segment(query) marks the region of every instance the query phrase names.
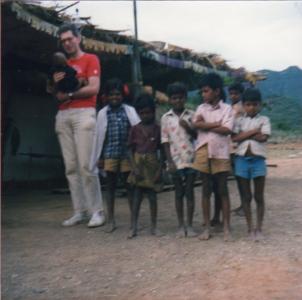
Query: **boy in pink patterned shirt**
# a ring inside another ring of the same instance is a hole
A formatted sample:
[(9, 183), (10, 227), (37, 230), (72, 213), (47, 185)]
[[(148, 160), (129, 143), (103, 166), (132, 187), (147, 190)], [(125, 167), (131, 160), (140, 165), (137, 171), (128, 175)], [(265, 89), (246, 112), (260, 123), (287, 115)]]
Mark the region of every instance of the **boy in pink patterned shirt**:
[(207, 241), (210, 237), (210, 201), (212, 190), (212, 175), (217, 184), (217, 192), (222, 202), (223, 214), (224, 236), (224, 240), (227, 241), (231, 239), (230, 232), (230, 204), (227, 186), (227, 176), (230, 170), (230, 135), (232, 131), (234, 120), (231, 106), (222, 102), (223, 85), (223, 81), (221, 77), (213, 72), (204, 76), (200, 84), (201, 93), (204, 103), (198, 107), (193, 119), (193, 124), (198, 131), (197, 140), (195, 150), (195, 159), (193, 167), (201, 172), (203, 182), (202, 189), (202, 204), (204, 220), (206, 228), (200, 238)]
[[(161, 141), (164, 147), (169, 171), (172, 175), (173, 182), (175, 187), (175, 204), (178, 221), (178, 230), (175, 237), (193, 237), (197, 235), (192, 226), (194, 210), (194, 190), (195, 170), (192, 169), (192, 164), (194, 156), (194, 147), (193, 142), (197, 132), (193, 129), (192, 120), (194, 112), (185, 108), (185, 103), (187, 95), (187, 90), (183, 83), (176, 82), (168, 86), (167, 93), (169, 97), (169, 102), (172, 107), (173, 108), (161, 117)], [(186, 197), (187, 203), (187, 223), (185, 226), (184, 215), (184, 197)]]

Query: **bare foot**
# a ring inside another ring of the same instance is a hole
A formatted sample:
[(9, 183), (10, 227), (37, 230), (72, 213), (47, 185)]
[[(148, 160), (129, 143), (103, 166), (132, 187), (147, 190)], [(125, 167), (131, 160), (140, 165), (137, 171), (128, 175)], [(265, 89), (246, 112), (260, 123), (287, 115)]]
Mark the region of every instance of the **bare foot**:
[(130, 239), (131, 239), (137, 236), (137, 232), (138, 231), (134, 230), (131, 229), (129, 233), (127, 238)]
[(104, 232), (109, 233), (111, 233), (116, 230), (117, 227), (116, 226), (115, 221), (113, 221), (108, 223), (107, 222), (106, 228), (105, 226)]
[(176, 238), (184, 238), (186, 236), (185, 229), (184, 227), (180, 227), (176, 233)]
[(160, 237), (165, 235), (159, 230), (155, 227), (152, 227), (150, 231), (151, 235), (153, 235), (157, 237)]
[(224, 241), (227, 242), (233, 242), (234, 240), (230, 231), (231, 230), (224, 230)]
[(259, 242), (264, 241), (265, 237), (264, 239), (264, 236), (260, 230), (255, 230), (255, 242)]
[(187, 227), (187, 237), (196, 237), (197, 235), (197, 234), (191, 226), (189, 227)]
[(209, 240), (211, 236), (210, 233), (209, 229), (205, 229), (204, 231), (199, 237), (200, 240)]

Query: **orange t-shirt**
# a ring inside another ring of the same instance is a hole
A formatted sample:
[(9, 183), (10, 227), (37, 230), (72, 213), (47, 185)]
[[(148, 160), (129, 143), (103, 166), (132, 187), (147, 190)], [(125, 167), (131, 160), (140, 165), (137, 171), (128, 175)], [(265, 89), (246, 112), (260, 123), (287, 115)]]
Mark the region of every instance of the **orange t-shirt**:
[[(74, 68), (77, 72), (77, 78), (85, 78), (87, 81), (89, 77), (100, 76), (101, 72), (101, 66), (99, 60), (97, 56), (93, 54), (84, 53), (82, 56), (76, 59), (68, 59), (68, 65)], [(93, 97), (79, 99), (75, 99), (71, 101), (67, 101), (59, 105), (59, 110), (63, 110), (71, 108), (78, 108), (95, 107), (96, 103), (97, 95), (91, 96)]]

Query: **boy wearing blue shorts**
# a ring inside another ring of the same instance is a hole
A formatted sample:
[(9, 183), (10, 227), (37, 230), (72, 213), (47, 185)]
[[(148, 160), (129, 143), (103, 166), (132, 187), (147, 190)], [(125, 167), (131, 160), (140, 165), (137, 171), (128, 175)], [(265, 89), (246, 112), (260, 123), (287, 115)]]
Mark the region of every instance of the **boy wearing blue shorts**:
[[(269, 118), (265, 116), (260, 115), (261, 105), (262, 100), (260, 92), (258, 89), (250, 88), (244, 92), (242, 99), (245, 114), (235, 121), (234, 132), (232, 140), (239, 143), (236, 151), (235, 164), (235, 175), (238, 176), (239, 183), (241, 187), (243, 199), (243, 207), (246, 217), (249, 235), (256, 241), (263, 239), (262, 230), (262, 226), (265, 208), (264, 197), (265, 177), (267, 172), (265, 159), (266, 157), (266, 149), (265, 144), (271, 133), (271, 127)], [(256, 202), (257, 210), (257, 221), (255, 229), (253, 227), (251, 208), (252, 193), (251, 188), (251, 180), (254, 180), (254, 198)]]

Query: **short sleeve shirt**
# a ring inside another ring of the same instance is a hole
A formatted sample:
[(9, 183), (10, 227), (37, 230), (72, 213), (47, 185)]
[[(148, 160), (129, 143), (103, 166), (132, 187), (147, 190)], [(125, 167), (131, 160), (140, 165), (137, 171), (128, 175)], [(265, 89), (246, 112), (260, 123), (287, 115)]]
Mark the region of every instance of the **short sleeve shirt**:
[(109, 106), (107, 113), (107, 117), (108, 123), (105, 141), (103, 151), (103, 157), (106, 159), (118, 159), (122, 158), (122, 159), (127, 157), (127, 144), (130, 125), (127, 115), (123, 106), (120, 106), (120, 108), (116, 110), (112, 110)]
[(177, 168), (177, 169), (181, 169), (191, 167), (194, 157), (194, 140), (179, 123), (180, 119), (184, 119), (192, 128), (192, 118), (195, 113), (191, 110), (185, 109), (183, 113), (179, 116), (173, 112), (172, 109), (162, 116), (161, 121), (161, 143), (169, 143), (170, 145), (171, 156)]
[[(258, 114), (252, 118), (246, 115), (243, 116), (236, 119), (233, 131), (237, 134), (258, 128), (261, 129), (261, 133), (267, 135), (271, 135), (271, 126), (270, 121), (268, 117)], [(248, 148), (250, 147), (251, 152), (255, 155), (266, 157), (266, 143), (261, 143), (252, 139), (241, 141), (238, 145), (236, 152), (237, 155), (244, 156)]]
[(128, 142), (128, 146), (136, 152), (141, 154), (154, 153), (160, 148), (160, 127), (156, 124), (155, 124), (151, 126), (144, 126), (140, 123), (130, 128)]
[[(83, 78), (87, 80), (91, 77), (100, 77), (101, 73), (101, 68), (99, 60), (97, 56), (93, 54), (85, 53), (78, 58), (74, 59), (70, 59), (67, 61), (68, 65), (76, 70), (77, 74), (77, 78)], [(71, 101), (67, 101), (59, 105), (59, 110), (62, 110), (72, 108), (80, 108), (91, 107), (95, 108), (96, 104), (97, 94), (88, 98), (79, 99), (75, 99)]]
[[(208, 146), (208, 152), (209, 158), (224, 159), (229, 159), (230, 155), (230, 143), (231, 141), (230, 136), (228, 136), (216, 133), (210, 131), (198, 130), (197, 140), (195, 149), (197, 150), (201, 147), (207, 144)], [(198, 118), (202, 118), (206, 122), (212, 123), (215, 122), (220, 122), (222, 126), (227, 128), (232, 131), (234, 122), (234, 118), (232, 108), (229, 104), (224, 103), (221, 101), (215, 106), (205, 103), (201, 104), (197, 109), (194, 116), (193, 121), (194, 122), (198, 121)]]

